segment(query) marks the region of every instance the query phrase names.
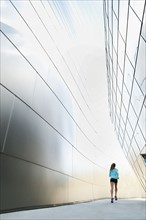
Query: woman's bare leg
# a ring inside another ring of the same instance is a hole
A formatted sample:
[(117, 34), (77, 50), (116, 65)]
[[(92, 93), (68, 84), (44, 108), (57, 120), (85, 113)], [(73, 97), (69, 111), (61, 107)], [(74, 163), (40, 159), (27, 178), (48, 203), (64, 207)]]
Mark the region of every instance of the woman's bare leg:
[(111, 194), (111, 198), (113, 198), (114, 183), (112, 182), (110, 182), (111, 186), (111, 191), (110, 189)]
[(117, 187), (117, 183), (115, 183), (115, 199), (117, 199), (117, 194), (118, 188)]

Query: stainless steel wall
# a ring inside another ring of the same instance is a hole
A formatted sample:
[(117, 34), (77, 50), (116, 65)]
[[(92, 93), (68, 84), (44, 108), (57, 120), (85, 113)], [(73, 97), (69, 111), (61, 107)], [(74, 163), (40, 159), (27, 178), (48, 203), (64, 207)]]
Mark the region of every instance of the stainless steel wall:
[[(90, 200), (96, 197), (97, 182), (96, 177), (99, 168), (105, 172), (105, 168), (100, 168), (97, 164), (96, 158), (97, 150), (95, 145), (96, 135), (94, 130), (91, 126), (91, 114), (86, 103), (80, 93), (76, 89), (75, 83), (69, 72), (69, 70), (62, 57), (49, 34), (49, 24), (45, 20), (49, 6), (43, 5), (40, 1), (34, 2), (24, 1), (20, 3), (20, 1), (2, 1), (1, 50), (2, 54), (1, 61), (1, 152), (1, 210), (12, 210), (16, 208), (33, 207), (44, 205), (59, 204), (79, 201)], [(84, 150), (81, 145), (86, 145)], [(44, 17), (41, 16), (44, 12)]]
[(107, 158), (106, 151), (100, 149), (99, 144), (107, 147), (106, 138), (106, 131), (103, 139), (96, 130), (94, 118), (86, 98), (86, 93), (75, 71), (69, 67), (54, 40), (58, 33), (58, 28), (62, 28), (62, 25), (56, 27), (57, 20), (50, 5), (47, 1), (1, 1), (1, 55), (1, 112), (0, 116), (1, 130), (1, 210), (6, 211), (44, 206), (58, 204), (62, 204), (79, 201), (85, 201), (109, 196), (108, 179), (108, 171), (111, 158)]
[(111, 119), (118, 137), (119, 142), (124, 153), (135, 173), (144, 190), (146, 191), (146, 165), (142, 156), (141, 155), (146, 153), (146, 119), (145, 115), (146, 109), (146, 70), (145, 66), (146, 54), (146, 29), (145, 31), (146, 23), (145, 19), (146, 17), (146, 1), (110, 1), (104, 0), (104, 12), (106, 48), (107, 71), (109, 98), (109, 104)]

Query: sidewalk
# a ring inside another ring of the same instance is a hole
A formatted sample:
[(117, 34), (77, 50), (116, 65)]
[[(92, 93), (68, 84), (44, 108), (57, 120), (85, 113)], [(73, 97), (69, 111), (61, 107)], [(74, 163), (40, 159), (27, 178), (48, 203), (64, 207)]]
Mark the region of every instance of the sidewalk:
[(72, 205), (55, 207), (51, 208), (38, 209), (26, 211), (22, 211), (9, 213), (5, 214), (1, 214), (0, 219), (3, 220), (9, 219), (10, 220), (14, 219), (17, 220), (17, 219), (30, 220), (34, 219), (39, 220), (49, 219), (50, 220), (104, 220), (145, 220), (146, 218), (146, 200), (144, 199), (121, 199), (111, 204), (109, 199), (105, 199), (103, 200), (99, 200), (91, 202)]

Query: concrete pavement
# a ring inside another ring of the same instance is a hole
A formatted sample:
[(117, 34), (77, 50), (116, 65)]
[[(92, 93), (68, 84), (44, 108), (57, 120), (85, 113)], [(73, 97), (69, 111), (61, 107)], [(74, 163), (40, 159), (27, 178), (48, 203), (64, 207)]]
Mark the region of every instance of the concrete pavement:
[(34, 219), (38, 220), (42, 220), (46, 219), (51, 220), (101, 220), (146, 220), (146, 200), (144, 199), (121, 199), (111, 204), (109, 199), (105, 199), (101, 200), (97, 200), (92, 202), (76, 204), (74, 205), (62, 206), (50, 208), (37, 209), (33, 210), (25, 211), (14, 212), (5, 214), (1, 214), (0, 219), (3, 220), (15, 220), (20, 219), (27, 220), (25, 219), (30, 220)]

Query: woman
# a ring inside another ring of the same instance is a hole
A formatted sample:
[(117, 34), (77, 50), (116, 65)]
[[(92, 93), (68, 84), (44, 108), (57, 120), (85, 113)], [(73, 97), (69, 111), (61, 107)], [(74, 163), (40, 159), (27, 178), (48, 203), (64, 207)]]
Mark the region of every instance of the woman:
[[(112, 163), (110, 168), (109, 175), (110, 179), (111, 191), (110, 190), (111, 194), (111, 203), (115, 202), (114, 201), (114, 198), (115, 198), (116, 201), (117, 199), (117, 191), (118, 191), (117, 187), (119, 176), (118, 171), (119, 170), (115, 168), (116, 166), (116, 164), (114, 163)], [(114, 197), (113, 196), (113, 192), (115, 188), (115, 197)]]

